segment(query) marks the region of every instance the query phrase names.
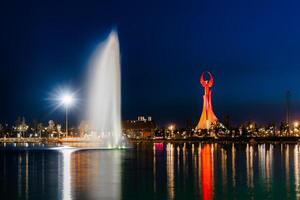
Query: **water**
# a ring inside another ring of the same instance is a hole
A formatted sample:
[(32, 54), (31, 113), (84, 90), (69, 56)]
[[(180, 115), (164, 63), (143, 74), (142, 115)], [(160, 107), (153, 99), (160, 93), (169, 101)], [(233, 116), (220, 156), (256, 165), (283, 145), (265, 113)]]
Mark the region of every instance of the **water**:
[(0, 148), (0, 189), (1, 199), (207, 199), (300, 199), (300, 193), (300, 144), (232, 144), (177, 143), (173, 144), (154, 143), (141, 143), (134, 145), (132, 149), (120, 150), (88, 150), (74, 151), (74, 149), (63, 149), (53, 150), (41, 149), (30, 146), (22, 148), (5, 146)]
[(102, 142), (101, 145), (104, 147), (109, 147), (114, 148), (119, 146), (121, 135), (121, 100), (120, 65), (120, 54), (118, 37), (116, 32), (112, 31), (105, 42), (99, 45), (99, 46), (92, 57), (88, 82), (88, 101), (87, 116), (89, 127), (93, 135), (100, 137)]

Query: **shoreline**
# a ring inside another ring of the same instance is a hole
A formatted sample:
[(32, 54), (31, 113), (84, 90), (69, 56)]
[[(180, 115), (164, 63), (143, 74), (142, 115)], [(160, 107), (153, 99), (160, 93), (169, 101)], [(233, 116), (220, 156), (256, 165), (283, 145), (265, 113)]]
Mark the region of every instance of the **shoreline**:
[(185, 142), (192, 143), (200, 142), (209, 143), (300, 143), (300, 137), (256, 137), (236, 138), (228, 137), (216, 138), (210, 137), (207, 137), (203, 138), (198, 138), (178, 139), (155, 139), (157, 140), (150, 139), (134, 139), (129, 140), (130, 142), (139, 143), (187, 143)]
[[(197, 138), (177, 139), (126, 139), (130, 143), (179, 143), (194, 142), (217, 143), (222, 143), (227, 142), (240, 143), (300, 143), (300, 137), (248, 137), (242, 138), (222, 137), (218, 138), (208, 137), (201, 138)], [(75, 143), (101, 143), (101, 141), (95, 141), (83, 138), (61, 138), (63, 139), (57, 138), (0, 138), (0, 143), (33, 143), (52, 144)]]

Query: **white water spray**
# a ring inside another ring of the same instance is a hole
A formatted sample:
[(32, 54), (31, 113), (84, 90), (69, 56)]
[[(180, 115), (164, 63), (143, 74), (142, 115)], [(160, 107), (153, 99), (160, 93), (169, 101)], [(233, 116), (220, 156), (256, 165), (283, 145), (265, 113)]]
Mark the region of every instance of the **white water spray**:
[(91, 61), (88, 89), (88, 111), (87, 116), (90, 129), (94, 134), (101, 138), (101, 144), (103, 147), (114, 148), (119, 147), (121, 140), (121, 99), (120, 66), (120, 55), (118, 35), (116, 31), (112, 31), (109, 35), (106, 41), (97, 48), (92, 58), (92, 63)]

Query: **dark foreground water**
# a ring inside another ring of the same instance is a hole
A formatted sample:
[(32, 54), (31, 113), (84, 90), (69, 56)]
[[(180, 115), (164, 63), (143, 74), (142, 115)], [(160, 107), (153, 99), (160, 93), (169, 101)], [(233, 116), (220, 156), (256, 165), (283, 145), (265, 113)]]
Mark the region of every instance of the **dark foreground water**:
[(122, 150), (88, 150), (74, 151), (69, 149), (49, 150), (32, 147), (21, 148), (17, 147), (6, 147), (0, 146), (0, 199), (130, 199), (257, 199), (300, 199), (300, 145), (294, 144), (221, 144), (187, 143), (173, 144), (149, 143), (147, 144), (136, 144), (132, 149)]

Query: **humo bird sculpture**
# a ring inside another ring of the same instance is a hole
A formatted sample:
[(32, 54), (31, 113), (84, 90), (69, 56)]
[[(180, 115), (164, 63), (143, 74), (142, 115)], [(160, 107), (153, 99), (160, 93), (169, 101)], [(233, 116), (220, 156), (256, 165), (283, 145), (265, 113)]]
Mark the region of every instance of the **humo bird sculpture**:
[[(213, 109), (211, 99), (211, 89), (209, 89), (213, 86), (214, 82), (212, 74), (210, 72), (204, 72), (201, 74), (200, 81), (200, 82), (204, 89), (203, 102), (203, 107), (201, 116), (197, 126), (196, 129), (209, 129), (213, 123), (214, 125), (218, 120), (213, 111)], [(205, 80), (204, 77), (205, 73), (207, 73), (209, 76), (209, 80)]]

